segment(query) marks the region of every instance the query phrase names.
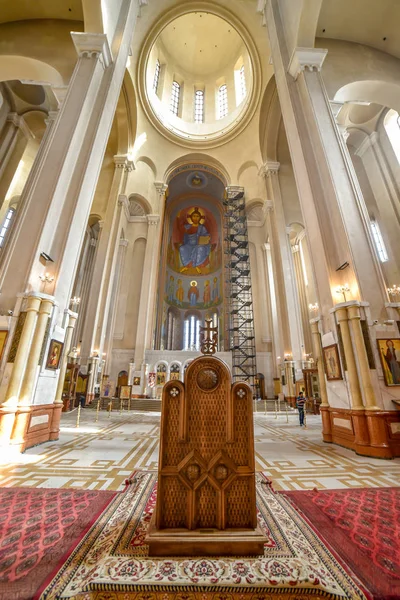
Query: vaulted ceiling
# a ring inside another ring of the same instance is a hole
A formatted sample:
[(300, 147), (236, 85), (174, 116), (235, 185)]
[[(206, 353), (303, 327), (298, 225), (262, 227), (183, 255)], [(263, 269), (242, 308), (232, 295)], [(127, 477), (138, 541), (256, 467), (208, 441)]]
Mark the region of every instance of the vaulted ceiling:
[(0, 0), (0, 23), (5, 23), (15, 21), (35, 19), (58, 19), (83, 21), (82, 0)]
[[(323, 0), (316, 31), (316, 37), (339, 39), (367, 45), (400, 58), (400, 0)], [(317, 44), (321, 46), (321, 39)]]

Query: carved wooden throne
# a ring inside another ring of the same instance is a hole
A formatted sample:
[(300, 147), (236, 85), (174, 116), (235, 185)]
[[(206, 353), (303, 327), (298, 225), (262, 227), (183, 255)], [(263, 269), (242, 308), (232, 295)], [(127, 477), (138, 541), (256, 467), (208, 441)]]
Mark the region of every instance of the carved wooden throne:
[(149, 544), (149, 553), (154, 556), (195, 555), (218, 555), (229, 554), (250, 555), (263, 554), (264, 535), (257, 525), (255, 489), (255, 470), (252, 395), (250, 387), (242, 382), (232, 385), (230, 371), (223, 361), (214, 357), (204, 356), (196, 359), (187, 368), (184, 385), (181, 381), (170, 381), (164, 386), (162, 402), (161, 430), (157, 502), (147, 540)]

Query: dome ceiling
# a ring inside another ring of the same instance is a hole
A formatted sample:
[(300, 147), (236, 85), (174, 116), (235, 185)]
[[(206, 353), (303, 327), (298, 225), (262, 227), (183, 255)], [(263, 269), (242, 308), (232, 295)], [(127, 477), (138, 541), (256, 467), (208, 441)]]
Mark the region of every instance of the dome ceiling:
[(176, 19), (164, 28), (160, 36), (162, 44), (177, 66), (186, 72), (201, 77), (221, 71), (236, 58), (243, 43), (241, 38), (232, 25), (217, 16), (204, 12), (192, 12)]

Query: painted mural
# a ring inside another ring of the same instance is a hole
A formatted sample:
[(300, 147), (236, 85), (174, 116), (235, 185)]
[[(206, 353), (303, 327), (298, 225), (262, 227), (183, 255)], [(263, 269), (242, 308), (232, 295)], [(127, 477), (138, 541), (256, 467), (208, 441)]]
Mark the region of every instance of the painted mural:
[(167, 272), (167, 290), (165, 296), (165, 300), (168, 305), (183, 309), (196, 308), (201, 310), (211, 308), (222, 303), (221, 273), (209, 278), (199, 277), (195, 279), (191, 277), (177, 276), (169, 270)]
[[(222, 218), (217, 203), (195, 195), (190, 198), (186, 197), (167, 212), (163, 260), (160, 266), (164, 292), (159, 309), (160, 349), (185, 349), (198, 346), (198, 324), (203, 323), (206, 318), (216, 319), (220, 326), (221, 336), (223, 336), (222, 308), (224, 287)], [(187, 186), (201, 188), (204, 182), (201, 175), (196, 172), (189, 175), (190, 181), (186, 182)], [(193, 326), (193, 318), (197, 324)]]
[(216, 217), (208, 208), (201, 206), (200, 201), (180, 210), (172, 218), (172, 228), (167, 251), (167, 263), (168, 267), (178, 273), (190, 275), (208, 275), (221, 268), (222, 255), (220, 234)]

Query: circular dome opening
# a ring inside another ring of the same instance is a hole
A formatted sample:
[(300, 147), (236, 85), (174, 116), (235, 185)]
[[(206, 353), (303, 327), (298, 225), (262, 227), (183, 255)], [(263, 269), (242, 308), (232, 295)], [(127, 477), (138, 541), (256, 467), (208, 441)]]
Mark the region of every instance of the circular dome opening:
[(237, 28), (221, 16), (203, 11), (194, 11), (174, 17), (164, 24), (155, 27), (142, 56), (143, 71), (142, 78), (142, 98), (156, 120), (155, 125), (162, 125), (163, 132), (190, 143), (205, 146), (230, 134), (243, 119), (249, 108), (254, 96), (254, 60), (243, 37)]

